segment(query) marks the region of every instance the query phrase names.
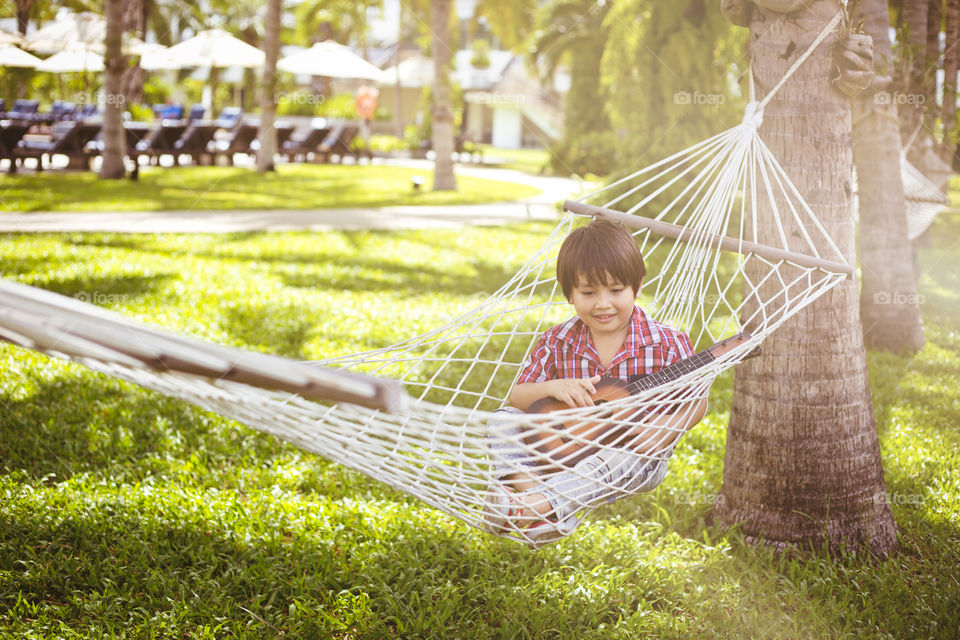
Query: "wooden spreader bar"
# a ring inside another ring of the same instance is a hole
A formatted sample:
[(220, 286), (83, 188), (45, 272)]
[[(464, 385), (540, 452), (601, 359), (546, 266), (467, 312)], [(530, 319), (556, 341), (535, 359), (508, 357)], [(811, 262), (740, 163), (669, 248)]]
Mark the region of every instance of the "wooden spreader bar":
[(688, 242), (703, 239), (710, 245), (728, 251), (745, 254), (752, 253), (772, 261), (787, 261), (804, 267), (817, 268), (832, 272), (845, 274), (848, 278), (853, 278), (855, 273), (853, 266), (843, 263), (824, 259), (778, 248), (719, 235), (695, 231), (679, 225), (639, 216), (631, 215), (618, 211), (572, 201), (565, 201), (563, 205), (564, 210), (577, 214), (614, 220), (634, 229), (647, 229), (656, 234), (671, 239)]
[(388, 412), (402, 411), (408, 399), (399, 382), (342, 370), (317, 366), (281, 357), (217, 345), (131, 322), (119, 315), (62, 295), (16, 283), (0, 281), (0, 339), (36, 350), (77, 359), (91, 358), (107, 364), (146, 368), (161, 372), (176, 372), (243, 383), (265, 389), (291, 392), (307, 398), (335, 402), (346, 402)]

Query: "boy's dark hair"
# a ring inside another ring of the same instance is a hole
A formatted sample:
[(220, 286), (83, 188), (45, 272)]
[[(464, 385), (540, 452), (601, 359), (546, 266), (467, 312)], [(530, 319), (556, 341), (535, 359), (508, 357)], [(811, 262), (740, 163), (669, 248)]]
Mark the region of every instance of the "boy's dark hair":
[(641, 253), (633, 237), (622, 224), (605, 220), (596, 220), (571, 232), (561, 246), (557, 260), (557, 278), (565, 296), (569, 299), (582, 278), (590, 285), (605, 285), (610, 277), (632, 288), (635, 293), (639, 292), (646, 270)]

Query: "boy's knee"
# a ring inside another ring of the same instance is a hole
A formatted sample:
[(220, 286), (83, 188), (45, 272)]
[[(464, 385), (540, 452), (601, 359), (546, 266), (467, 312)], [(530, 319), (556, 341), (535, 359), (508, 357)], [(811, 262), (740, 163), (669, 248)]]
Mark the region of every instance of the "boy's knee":
[(634, 494), (653, 490), (660, 484), (667, 474), (669, 458), (652, 458), (629, 452), (609, 450), (596, 454), (597, 460), (602, 462), (605, 468), (603, 478), (610, 490)]

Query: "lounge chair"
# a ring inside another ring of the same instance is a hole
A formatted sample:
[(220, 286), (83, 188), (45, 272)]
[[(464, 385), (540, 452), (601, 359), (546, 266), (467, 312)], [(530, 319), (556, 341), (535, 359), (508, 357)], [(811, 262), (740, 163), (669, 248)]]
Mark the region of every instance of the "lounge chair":
[(183, 118), (184, 111), (182, 106), (171, 104), (154, 104), (152, 108), (154, 113), (155, 118), (162, 120), (178, 120)]
[(191, 106), (191, 107), (187, 114), (187, 119), (189, 123), (192, 123), (199, 120), (203, 119), (206, 109), (202, 104), (196, 104)]
[(0, 126), (0, 159), (6, 159), (10, 161), (9, 170), (12, 174), (15, 170), (14, 161), (14, 153), (18, 144), (30, 128), (30, 124), (22, 122), (12, 122), (5, 126)]
[[(274, 129), (276, 133), (276, 145), (277, 153), (279, 153), (285, 143), (289, 141), (296, 127), (288, 122), (280, 122), (274, 124)], [(251, 141), (248, 152), (251, 155), (255, 156), (259, 150), (260, 146), (259, 135), (259, 130), (256, 138)]]
[(243, 112), (242, 108), (236, 107), (225, 107), (221, 112), (215, 123), (222, 129), (233, 129), (243, 121)]
[[(14, 157), (18, 162), (25, 158), (36, 158), (38, 162), (38, 171), (44, 171), (44, 158), (48, 159), (55, 155), (65, 155), (69, 157), (68, 168), (89, 169), (90, 157), (95, 154), (88, 146), (98, 134), (101, 128), (100, 123), (88, 123), (72, 121), (63, 121), (55, 124), (52, 138), (48, 141), (21, 140), (14, 151)], [(15, 172), (15, 163), (11, 161), (11, 172)]]
[(136, 144), (132, 155), (135, 162), (139, 162), (139, 157), (143, 155), (148, 156), (152, 164), (158, 164), (161, 156), (175, 154), (174, 144), (183, 134), (188, 125), (177, 122), (162, 121), (160, 125), (148, 132), (146, 136)]
[(14, 102), (13, 108), (7, 114), (7, 118), (13, 120), (33, 121), (38, 119), (39, 100), (31, 100), (19, 99)]
[(139, 121), (125, 121), (123, 124), (125, 135), (126, 152), (128, 156), (134, 156), (136, 145), (147, 136), (151, 129), (148, 123)]
[[(461, 134), (454, 139), (454, 150), (457, 162), (463, 162), (468, 161), (482, 163), (483, 151), (472, 139), (469, 135)], [(428, 152), (433, 149), (432, 140), (423, 140), (414, 156), (421, 158), (425, 158)]]
[(340, 124), (333, 128), (321, 144), (318, 153), (322, 158), (322, 162), (329, 162), (332, 157), (336, 156), (341, 164), (346, 155), (352, 155), (357, 161), (362, 153), (369, 159), (372, 155), (367, 148), (357, 150), (352, 147), (353, 142), (359, 132), (359, 126), (352, 124)]
[(219, 128), (216, 124), (201, 120), (191, 123), (181, 137), (174, 142), (173, 149), (174, 164), (178, 165), (180, 155), (189, 155), (193, 164), (211, 164), (212, 158), (207, 146), (213, 141), (214, 135)]
[(49, 112), (45, 114), (50, 121), (75, 120), (78, 112), (77, 105), (71, 102), (57, 100), (52, 103)]
[(251, 144), (257, 136), (258, 129), (256, 124), (248, 123), (242, 123), (230, 129), (228, 136), (218, 140), (213, 140), (208, 147), (208, 152), (213, 155), (213, 163), (218, 164), (220, 156), (225, 156), (230, 166), (234, 166), (234, 154), (249, 154)]
[(275, 128), (277, 136), (277, 148), (279, 149), (284, 144), (290, 140), (295, 129), (294, 125), (285, 122), (275, 124)]
[(88, 119), (96, 117), (100, 114), (100, 108), (98, 104), (85, 104), (82, 108), (78, 108), (76, 116), (82, 119)]
[(299, 136), (291, 135), (290, 139), (286, 141), (281, 145), (278, 144), (278, 153), (289, 161), (291, 158), (295, 161), (305, 161), (312, 157), (319, 151), (319, 147), (331, 132), (331, 128), (326, 126), (312, 127), (305, 135)]

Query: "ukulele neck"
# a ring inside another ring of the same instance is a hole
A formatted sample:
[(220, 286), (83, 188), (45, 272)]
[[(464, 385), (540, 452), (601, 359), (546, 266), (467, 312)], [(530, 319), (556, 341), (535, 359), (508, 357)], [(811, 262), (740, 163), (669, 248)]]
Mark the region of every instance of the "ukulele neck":
[(635, 394), (670, 382), (715, 360), (715, 358), (709, 349), (707, 349), (694, 355), (667, 366), (654, 373), (643, 376), (630, 384), (630, 391)]

